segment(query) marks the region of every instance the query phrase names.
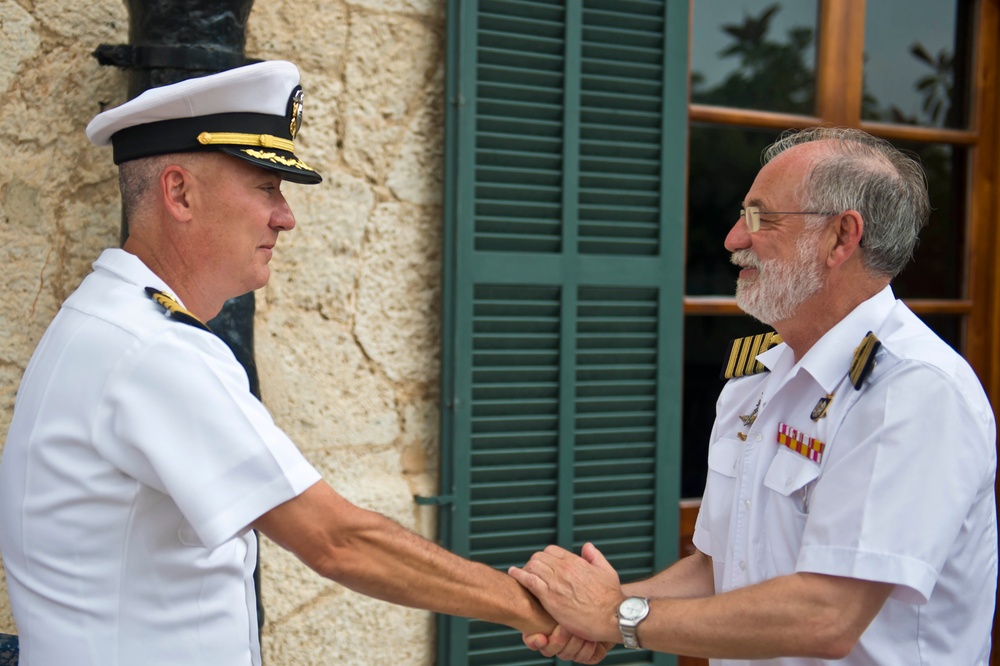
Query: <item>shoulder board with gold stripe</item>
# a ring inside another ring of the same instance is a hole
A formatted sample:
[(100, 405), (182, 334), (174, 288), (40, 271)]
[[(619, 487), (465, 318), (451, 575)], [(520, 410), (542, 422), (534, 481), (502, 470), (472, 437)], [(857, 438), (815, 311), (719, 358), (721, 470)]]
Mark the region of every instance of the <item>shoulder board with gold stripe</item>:
[(855, 351), (849, 372), (849, 376), (852, 384), (855, 390), (860, 390), (864, 381), (870, 374), (876, 365), (875, 358), (877, 352), (881, 346), (881, 342), (870, 330)]
[(152, 287), (146, 287), (145, 291), (152, 299), (163, 307), (169, 312), (170, 317), (179, 321), (201, 329), (207, 331), (212, 332), (208, 326), (183, 307), (169, 295)]
[(756, 356), (782, 342), (781, 336), (774, 332), (770, 332), (737, 339), (731, 341), (726, 361), (723, 366), (720, 378), (725, 379), (737, 378), (763, 372), (768, 369), (756, 360)]

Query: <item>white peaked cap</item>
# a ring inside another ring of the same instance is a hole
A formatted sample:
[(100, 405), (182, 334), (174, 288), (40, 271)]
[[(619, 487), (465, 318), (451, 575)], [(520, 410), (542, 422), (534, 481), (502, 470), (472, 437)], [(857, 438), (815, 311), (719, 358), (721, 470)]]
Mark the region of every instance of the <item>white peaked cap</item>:
[(113, 145), (115, 164), (138, 158), (170, 153), (218, 150), (268, 169), (277, 170), (289, 181), (311, 184), (321, 182), (321, 176), (294, 154), (294, 141), (302, 122), (303, 99), (298, 70), (293, 63), (282, 61), (265, 61), (148, 90), (131, 100), (98, 115), (87, 126), (86, 135), (97, 146)]

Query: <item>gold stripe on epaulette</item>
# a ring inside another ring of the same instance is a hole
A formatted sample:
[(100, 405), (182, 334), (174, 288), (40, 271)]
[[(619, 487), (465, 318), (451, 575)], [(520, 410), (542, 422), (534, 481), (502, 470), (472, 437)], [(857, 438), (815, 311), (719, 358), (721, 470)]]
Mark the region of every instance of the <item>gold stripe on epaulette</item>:
[(782, 342), (781, 336), (774, 332), (770, 332), (738, 339), (731, 341), (727, 360), (722, 369), (721, 378), (728, 379), (746, 376), (766, 371), (767, 368), (755, 359), (759, 354)]
[(870, 330), (855, 351), (849, 372), (849, 377), (855, 390), (860, 390), (864, 381), (870, 374), (875, 366), (875, 356), (881, 345), (881, 342)]
[(193, 314), (181, 306), (177, 301), (167, 294), (152, 287), (146, 287), (145, 291), (154, 301), (166, 309), (169, 313), (171, 318), (206, 331), (212, 332), (210, 328)]

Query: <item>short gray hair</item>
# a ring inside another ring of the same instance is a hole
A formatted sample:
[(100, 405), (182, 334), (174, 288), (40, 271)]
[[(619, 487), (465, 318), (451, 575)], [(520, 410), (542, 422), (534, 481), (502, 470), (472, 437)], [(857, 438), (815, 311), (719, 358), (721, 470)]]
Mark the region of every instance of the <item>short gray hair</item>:
[(857, 129), (821, 127), (783, 133), (775, 143), (765, 149), (762, 159), (764, 165), (791, 147), (815, 141), (831, 140), (829, 154), (818, 159), (805, 179), (800, 195), (803, 208), (810, 210), (835, 211), (857, 210), (865, 222), (861, 241), (863, 266), (871, 272), (895, 278), (912, 258), (920, 230), (928, 223), (930, 208), (925, 172), (919, 162), (893, 146), (887, 141)]
[(119, 186), (122, 203), (122, 214), (126, 223), (133, 223), (142, 207), (148, 193), (155, 186), (161, 171), (167, 160), (165, 156), (152, 156), (126, 161), (119, 165)]

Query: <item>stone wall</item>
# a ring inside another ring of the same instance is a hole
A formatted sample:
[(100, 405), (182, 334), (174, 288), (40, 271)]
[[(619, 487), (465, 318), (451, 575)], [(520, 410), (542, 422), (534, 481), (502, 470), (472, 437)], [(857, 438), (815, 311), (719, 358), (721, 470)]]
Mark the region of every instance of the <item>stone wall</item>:
[[(256, 352), (264, 401), (276, 419), (338, 491), (356, 503), (381, 512), (428, 537), (436, 535), (432, 510), (416, 507), (412, 495), (435, 493), (437, 479), (442, 147), (443, 130), (444, 0), (258, 0), (249, 19), (247, 53), (254, 58), (291, 60), (299, 66), (306, 92), (306, 114), (298, 150), (326, 179), (320, 187), (284, 186), (299, 226), (281, 238), (272, 261), (272, 283), (257, 293)], [(5, 297), (0, 304), (0, 433), (6, 433), (19, 380), (33, 348), (61, 303), (87, 272), (102, 248), (118, 244), (119, 220), (116, 174), (109, 150), (90, 146), (83, 129), (96, 112), (125, 101), (125, 74), (99, 65), (90, 54), (99, 43), (127, 43), (128, 15), (122, 0), (0, 0), (0, 40), (6, 51), (0, 65), (0, 251), (6, 277)], [(264, 540), (262, 550), (266, 620), (263, 655), (269, 665), (433, 663), (433, 619), (428, 613), (404, 609), (360, 596), (313, 574), (290, 555)], [(0, 590), (0, 632), (15, 632), (4, 585)]]

